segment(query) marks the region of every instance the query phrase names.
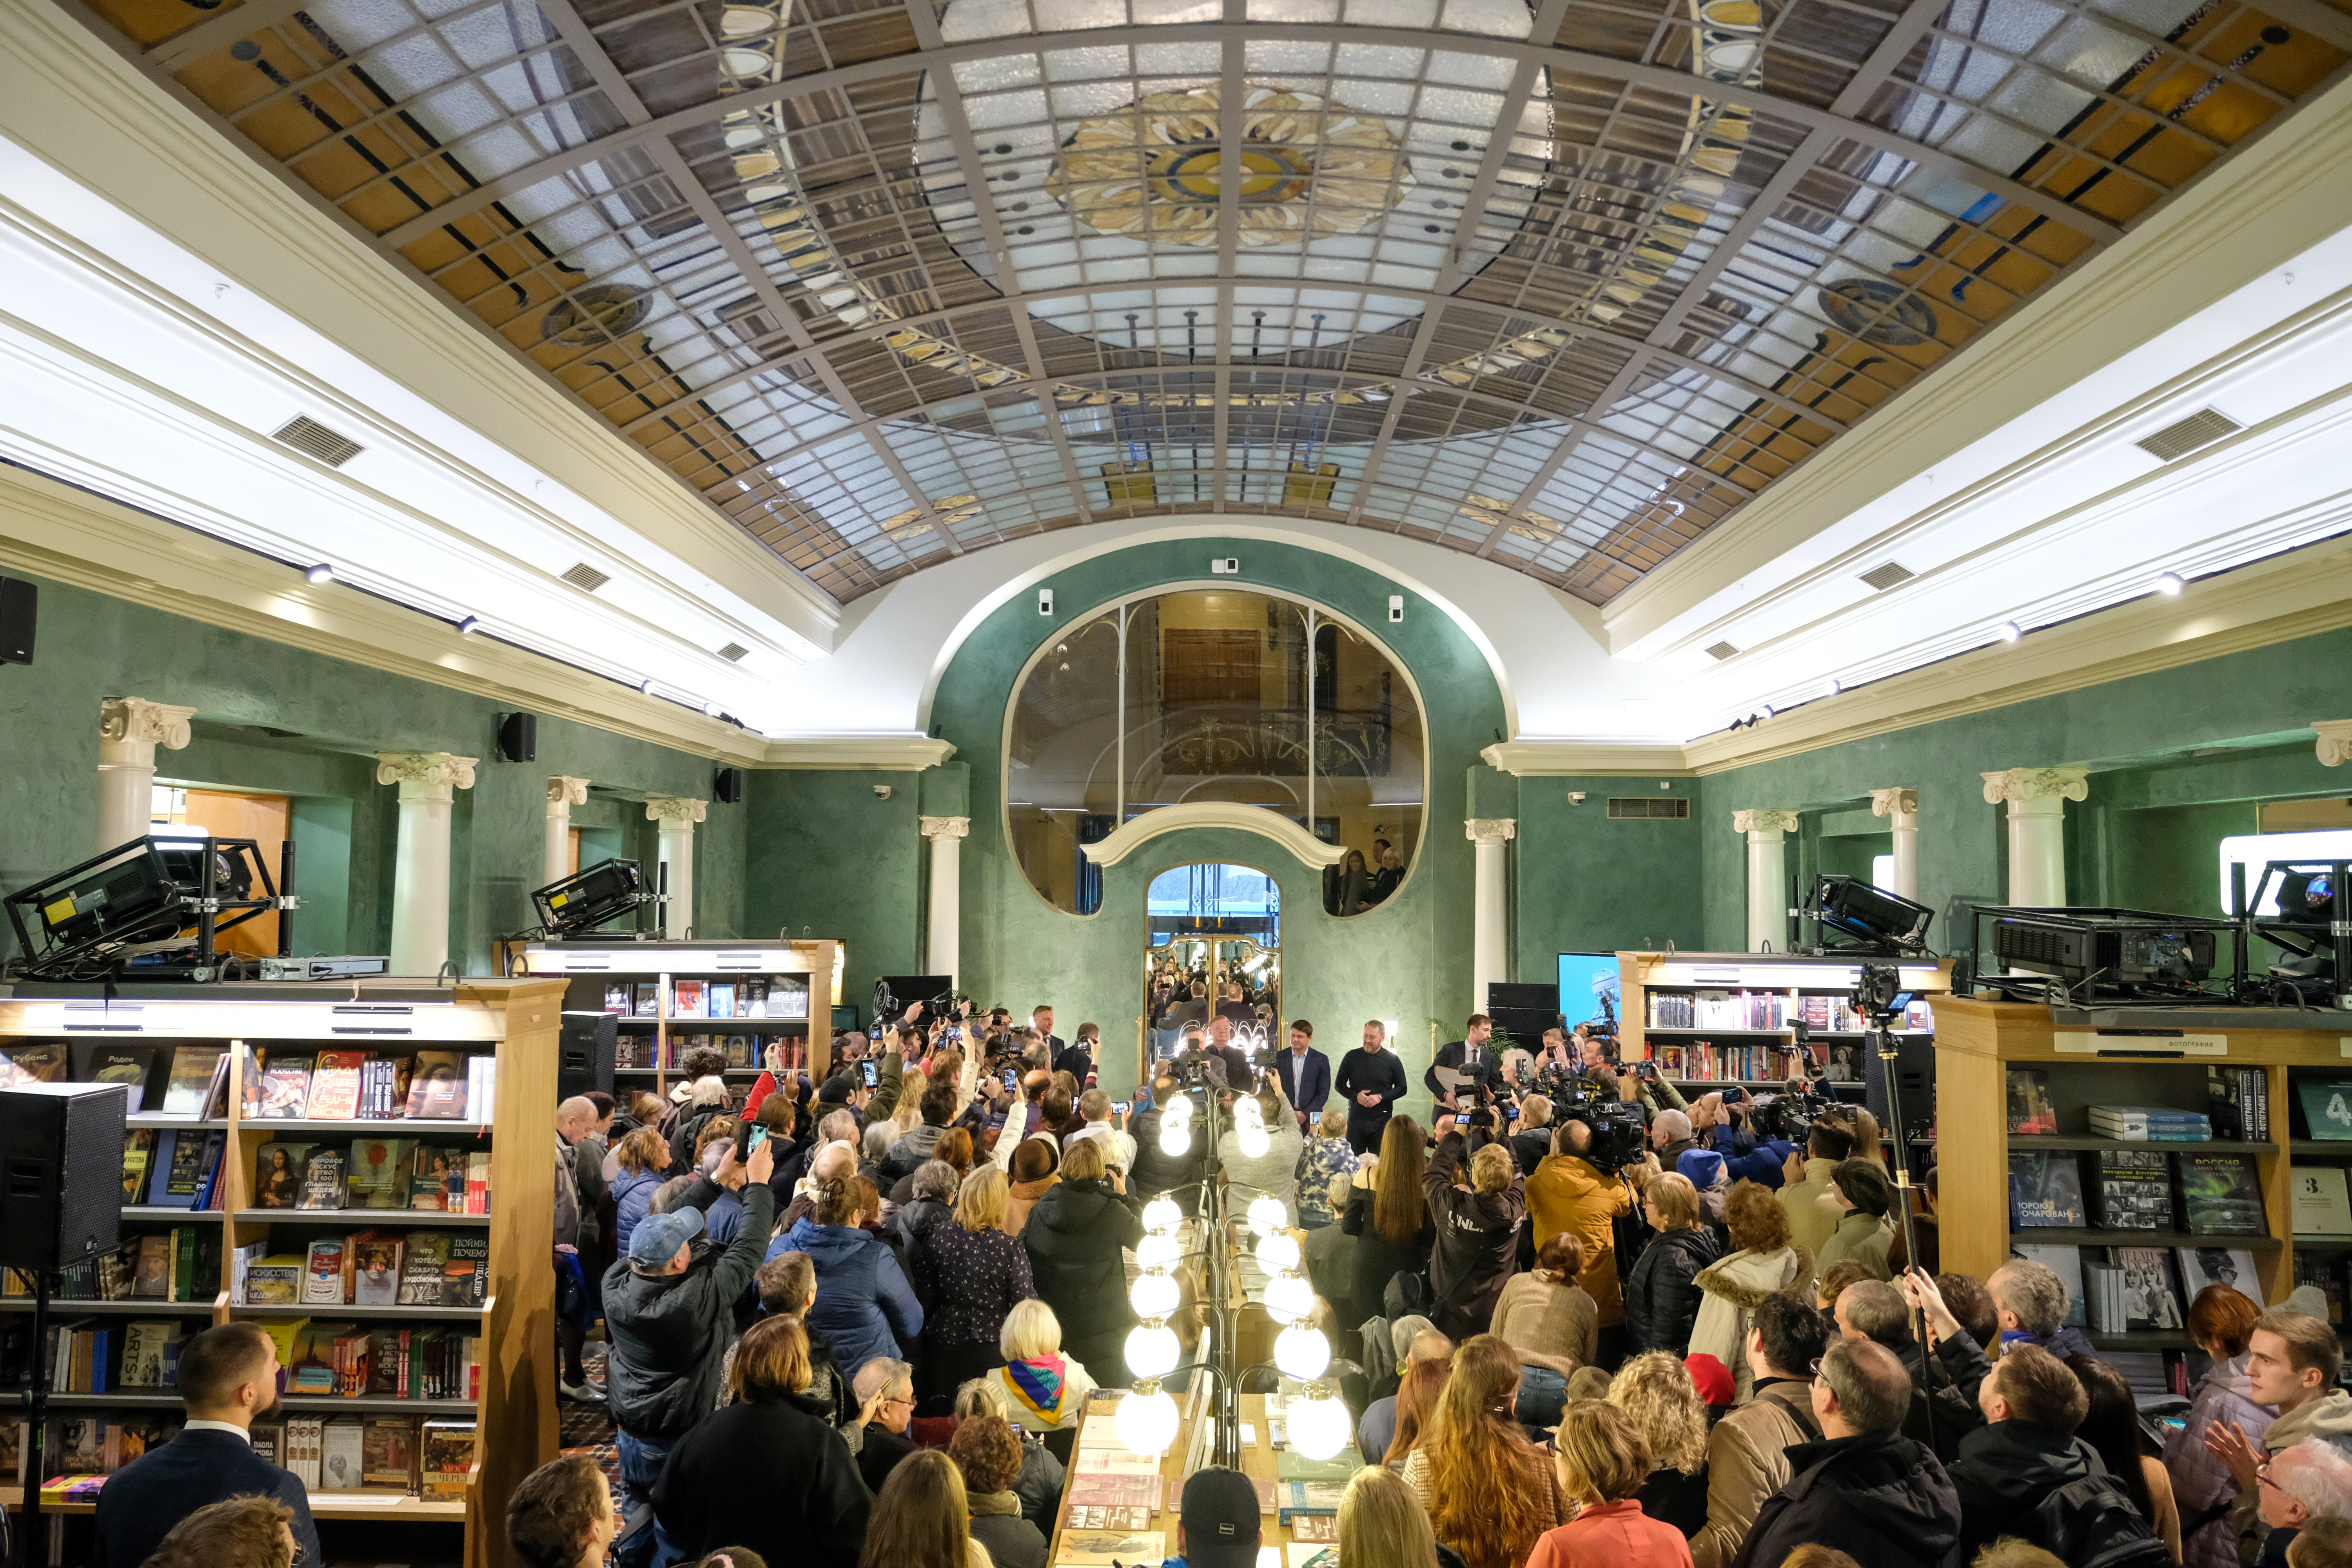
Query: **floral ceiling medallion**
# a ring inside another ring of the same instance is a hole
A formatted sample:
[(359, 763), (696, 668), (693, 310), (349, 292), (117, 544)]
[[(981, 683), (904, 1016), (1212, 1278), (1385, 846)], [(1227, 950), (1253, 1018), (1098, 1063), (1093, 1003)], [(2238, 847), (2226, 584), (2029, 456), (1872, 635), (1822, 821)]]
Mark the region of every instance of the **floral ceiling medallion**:
[[(1324, 237), (1358, 234), (1380, 222), (1414, 183), (1401, 141), (1386, 121), (1311, 93), (1251, 87), (1244, 101), (1237, 239), (1244, 248), (1289, 245)], [(1064, 144), (1045, 188), (1085, 227), (1104, 234), (1164, 244), (1213, 247), (1218, 244), (1224, 170), (1220, 125), (1221, 88), (1148, 94), (1115, 114), (1085, 121)]]

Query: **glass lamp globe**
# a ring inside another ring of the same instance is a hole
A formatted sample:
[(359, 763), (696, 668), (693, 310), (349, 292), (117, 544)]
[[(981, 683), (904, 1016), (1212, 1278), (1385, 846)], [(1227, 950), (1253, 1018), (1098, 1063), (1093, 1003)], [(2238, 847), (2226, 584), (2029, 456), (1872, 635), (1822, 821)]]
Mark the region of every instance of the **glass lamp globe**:
[[(1304, 1457), (1318, 1461), (1331, 1458), (1348, 1443), (1350, 1424), (1345, 1406), (1338, 1398), (1326, 1397), (1292, 1400), (1287, 1408), (1288, 1433), (1292, 1447)], [(1124, 1436), (1125, 1405), (1134, 1402), (1132, 1395), (1121, 1404), (1121, 1429)]]
[(1147, 1204), (1142, 1211), (1141, 1219), (1144, 1229), (1149, 1232), (1173, 1232), (1181, 1226), (1182, 1216), (1180, 1207), (1171, 1197), (1164, 1194)]
[(1163, 1324), (1140, 1324), (1131, 1331), (1125, 1342), (1125, 1360), (1129, 1372), (1136, 1380), (1156, 1380), (1174, 1369), (1180, 1358), (1181, 1349), (1176, 1334)]
[(1270, 1276), (1288, 1273), (1297, 1269), (1300, 1262), (1301, 1249), (1295, 1237), (1285, 1231), (1276, 1231), (1262, 1237), (1255, 1247), (1255, 1256), (1259, 1266)]
[(1175, 1236), (1164, 1233), (1148, 1233), (1140, 1238), (1135, 1249), (1139, 1266), (1144, 1273), (1167, 1273), (1172, 1271), (1183, 1253), (1181, 1244)]
[(1265, 1156), (1270, 1145), (1270, 1134), (1261, 1121), (1253, 1119), (1244, 1121), (1237, 1118), (1235, 1131), (1239, 1150), (1244, 1158), (1256, 1159)]
[(1189, 1097), (1180, 1094), (1171, 1098), (1162, 1111), (1163, 1123), (1171, 1122), (1181, 1124), (1189, 1123), (1192, 1114), (1192, 1106)]
[(1121, 1443), (1131, 1452), (1152, 1455), (1167, 1452), (1176, 1435), (1181, 1416), (1174, 1399), (1154, 1384), (1148, 1392), (1139, 1387), (1120, 1400), (1115, 1418), (1115, 1427)]
[(1273, 1363), (1285, 1374), (1302, 1383), (1311, 1383), (1321, 1377), (1329, 1365), (1331, 1354), (1328, 1340), (1323, 1331), (1298, 1322), (1284, 1330), (1276, 1338), (1273, 1350)]
[(1158, 1142), (1164, 1155), (1180, 1158), (1189, 1151), (1191, 1141), (1190, 1128), (1188, 1122), (1170, 1117), (1161, 1122)]
[(1307, 1279), (1297, 1275), (1286, 1274), (1271, 1279), (1266, 1289), (1265, 1305), (1269, 1315), (1279, 1322), (1289, 1323), (1305, 1319), (1311, 1314), (1314, 1300), (1312, 1287)]
[(1246, 1212), (1250, 1230), (1263, 1237), (1287, 1226), (1287, 1213), (1280, 1200), (1268, 1194), (1261, 1194), (1251, 1202)]
[(1130, 1302), (1138, 1317), (1144, 1320), (1164, 1319), (1173, 1313), (1180, 1304), (1181, 1295), (1177, 1281), (1166, 1273), (1147, 1272), (1139, 1275), (1130, 1286)]

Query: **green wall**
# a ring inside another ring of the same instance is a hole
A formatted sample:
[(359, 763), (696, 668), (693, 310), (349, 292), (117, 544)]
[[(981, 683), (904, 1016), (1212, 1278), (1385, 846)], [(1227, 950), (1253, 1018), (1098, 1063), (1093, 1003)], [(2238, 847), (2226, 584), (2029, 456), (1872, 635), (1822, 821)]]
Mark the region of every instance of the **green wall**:
[[(1612, 795), (1670, 799), (1696, 797), (1698, 781), (1685, 778), (1663, 781), (1649, 777), (1597, 776), (1521, 778), (1516, 842), (1516, 979), (1534, 983), (1553, 979), (1559, 952), (1696, 947), (1703, 931), (1702, 833), (1696, 800), (1689, 818), (1610, 818), (1607, 803)], [(1578, 791), (1587, 796), (1580, 805), (1568, 797)]]
[[(861, 1021), (870, 1021), (873, 980), (878, 975), (918, 973), (923, 907), (919, 877), (926, 847), (919, 835), (919, 775), (911, 772), (849, 771), (759, 771), (750, 775), (746, 805), (756, 829), (750, 837), (746, 899), (746, 935), (772, 935), (783, 928), (845, 942), (843, 1001), (858, 1008)], [(891, 791), (887, 801), (877, 797), (877, 787)]]
[[(489, 973), (492, 941), (532, 922), (527, 894), (541, 882), (546, 776), (588, 776), (602, 792), (712, 797), (709, 760), (550, 716), (539, 720), (536, 762), (509, 764), (496, 761), (494, 701), (55, 583), (41, 582), (38, 656), (32, 666), (0, 668), (0, 731), (9, 742), (0, 778), (0, 886), (17, 889), (94, 854), (99, 716), (102, 699), (124, 694), (196, 708), (195, 737), (184, 751), (158, 750), (158, 781), (291, 795), (298, 862), (297, 946), (304, 952), (386, 952), (397, 814), (396, 787), (373, 783), (373, 752), (444, 751), (482, 758), (473, 789), (457, 792), (452, 837), (451, 952), (467, 973)], [(696, 834), (698, 925), (714, 934), (734, 934), (743, 922), (746, 810), (715, 804)], [(615, 800), (604, 809), (651, 867), (652, 836), (635, 800)], [(0, 934), (0, 957), (16, 951), (12, 930)]]

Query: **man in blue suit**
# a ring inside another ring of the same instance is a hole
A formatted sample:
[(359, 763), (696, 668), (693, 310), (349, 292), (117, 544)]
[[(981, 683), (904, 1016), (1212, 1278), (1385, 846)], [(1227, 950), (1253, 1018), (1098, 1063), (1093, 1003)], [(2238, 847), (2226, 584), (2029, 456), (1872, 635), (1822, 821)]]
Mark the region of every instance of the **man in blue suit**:
[(257, 1324), (247, 1321), (216, 1325), (188, 1341), (178, 1360), (176, 1377), (188, 1417), (178, 1436), (116, 1472), (100, 1493), (96, 1511), (99, 1568), (139, 1568), (176, 1524), (203, 1507), (245, 1494), (271, 1497), (291, 1509), (296, 1568), (319, 1568), (320, 1547), (304, 1486), (291, 1472), (254, 1455), (248, 1432), (254, 1422), (274, 1416), (279, 1405), (279, 1368), (273, 1342)]
[(1311, 1047), (1313, 1026), (1306, 1019), (1294, 1019), (1289, 1027), (1287, 1049), (1278, 1053), (1276, 1064), (1285, 1094), (1288, 1097), (1301, 1127), (1308, 1127), (1328, 1102), (1331, 1086), (1331, 1067), (1326, 1055)]

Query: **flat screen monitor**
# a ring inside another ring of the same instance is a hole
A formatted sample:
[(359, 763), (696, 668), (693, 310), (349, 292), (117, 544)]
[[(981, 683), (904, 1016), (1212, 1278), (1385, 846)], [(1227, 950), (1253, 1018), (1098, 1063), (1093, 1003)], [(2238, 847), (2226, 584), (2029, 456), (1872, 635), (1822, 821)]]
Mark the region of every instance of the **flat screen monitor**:
[(1562, 952), (1559, 956), (1559, 1011), (1570, 1027), (1585, 1021), (1616, 1020), (1621, 1015), (1621, 974), (1618, 957), (1614, 952), (1596, 953)]

